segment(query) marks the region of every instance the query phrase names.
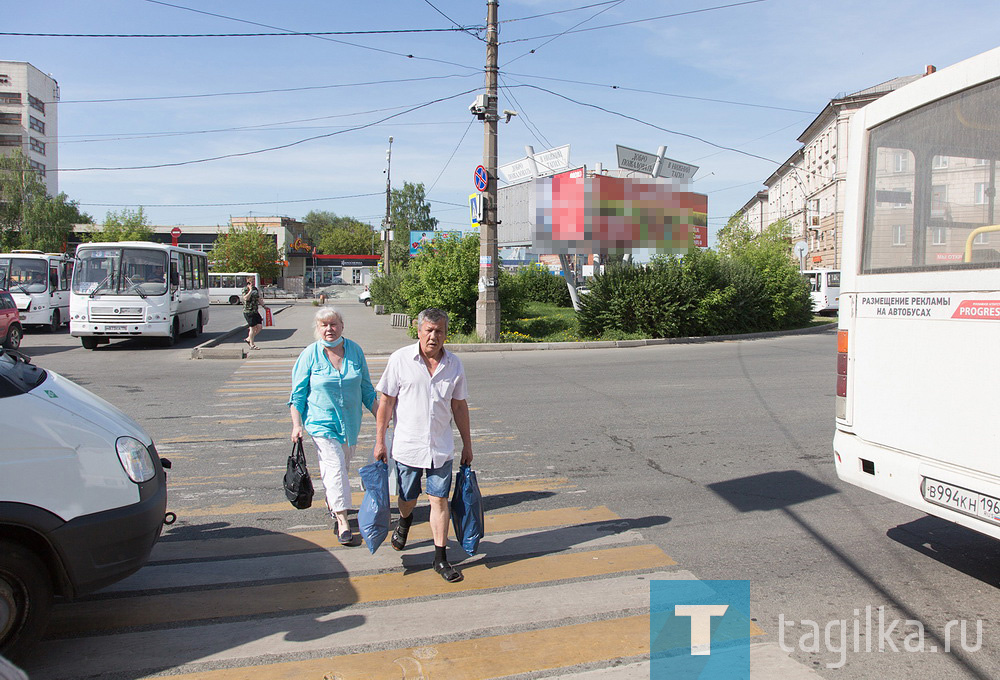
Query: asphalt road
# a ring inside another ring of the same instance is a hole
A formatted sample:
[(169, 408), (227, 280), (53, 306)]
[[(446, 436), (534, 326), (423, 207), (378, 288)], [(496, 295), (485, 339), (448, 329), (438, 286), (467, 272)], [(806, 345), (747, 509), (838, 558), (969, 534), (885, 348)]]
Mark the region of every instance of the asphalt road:
[[(169, 504), (179, 521), (165, 532), (149, 566), (117, 586), (75, 603), (59, 604), (49, 637), (28, 667), (34, 678), (138, 678), (161, 674), (203, 678), (352, 677), (515, 677), (648, 678), (648, 581), (663, 579), (746, 580), (752, 596), (754, 678), (992, 678), (1000, 676), (1000, 601), (997, 597), (1000, 551), (997, 543), (837, 481), (832, 464), (835, 335), (826, 333), (748, 341), (617, 349), (462, 354), (469, 378), (476, 459), (489, 519), (483, 554), (464, 561), (466, 579), (456, 589), (429, 572), (426, 536), (402, 553), (338, 547), (322, 506), (296, 512), (282, 497), (279, 485), (288, 443), (287, 385), (292, 359), (190, 361), (190, 339), (169, 350), (125, 347), (89, 353), (67, 334), (29, 335), (24, 344), (40, 364), (74, 378), (140, 420), (173, 463)], [(952, 627), (951, 654), (942, 652), (948, 621), (968, 620), (966, 650)], [(904, 642), (923, 627), (923, 651), (907, 651)], [(366, 456), (374, 438), (369, 418), (358, 449)], [(977, 619), (983, 621), (982, 646), (975, 650)], [(371, 363), (375, 380), (385, 363), (376, 356)]]

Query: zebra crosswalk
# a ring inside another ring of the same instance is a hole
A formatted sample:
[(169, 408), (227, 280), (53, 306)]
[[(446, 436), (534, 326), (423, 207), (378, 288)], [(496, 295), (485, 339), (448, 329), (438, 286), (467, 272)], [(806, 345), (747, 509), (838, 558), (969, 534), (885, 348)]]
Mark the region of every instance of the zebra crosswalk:
[[(526, 464), (524, 476), (490, 474), (517, 466), (490, 466), (491, 456), (532, 458), (503, 423), (492, 422), (473, 433), (481, 486), (487, 511), (487, 534), (477, 554), (460, 562), (465, 580), (449, 585), (429, 568), (433, 550), (422, 502), (405, 551), (396, 553), (386, 542), (373, 556), (364, 548), (339, 546), (322, 503), (306, 511), (294, 510), (276, 487), (271, 498), (235, 496), (228, 502), (209, 501), (198, 491), (207, 480), (176, 473), (171, 478), (171, 506), (188, 525), (171, 528), (154, 548), (149, 564), (131, 577), (92, 596), (57, 605), (47, 638), (27, 666), (33, 680), (68, 678), (143, 678), (161, 675), (210, 680), (413, 678), (480, 679), (534, 674), (552, 677), (629, 679), (648, 676), (649, 581), (696, 578), (659, 547), (646, 540), (634, 522), (603, 505), (580, 503), (587, 498), (572, 480)], [(163, 445), (175, 457), (196, 442), (202, 455), (216, 445), (222, 464), (246, 424), (234, 404), (245, 410), (247, 396), (261, 396), (260, 410), (249, 419), (258, 441), (287, 440), (285, 401), (292, 360), (249, 360), (217, 392), (216, 413)], [(257, 466), (248, 466), (244, 474), (231, 477), (234, 489), (259, 483)], [(385, 365), (377, 356), (370, 363), (374, 382)], [(368, 418), (364, 444), (373, 445), (374, 427)], [(269, 486), (279, 476), (274, 464), (265, 467)], [(448, 552), (455, 563), (464, 555), (453, 541)], [(362, 496), (359, 488), (352, 499), (356, 508)], [(250, 446), (238, 455), (256, 455)]]

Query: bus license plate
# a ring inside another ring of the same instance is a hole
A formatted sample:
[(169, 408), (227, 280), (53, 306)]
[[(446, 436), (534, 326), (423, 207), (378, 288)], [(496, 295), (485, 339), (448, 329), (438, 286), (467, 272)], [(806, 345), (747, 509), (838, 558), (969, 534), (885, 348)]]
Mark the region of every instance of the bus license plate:
[(104, 329), (106, 333), (107, 332), (124, 332), (127, 330), (127, 326), (123, 325), (106, 325)]
[(925, 477), (922, 486), (922, 496), (929, 502), (1000, 525), (1000, 499), (930, 478)]

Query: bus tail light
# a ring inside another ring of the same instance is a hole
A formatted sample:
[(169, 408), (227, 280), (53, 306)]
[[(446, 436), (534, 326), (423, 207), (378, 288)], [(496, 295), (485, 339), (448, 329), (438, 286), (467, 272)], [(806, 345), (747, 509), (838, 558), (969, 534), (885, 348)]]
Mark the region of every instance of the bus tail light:
[(838, 330), (837, 341), (837, 371), (836, 394), (836, 417), (842, 419), (846, 419), (847, 376), (848, 370), (848, 331), (845, 329)]

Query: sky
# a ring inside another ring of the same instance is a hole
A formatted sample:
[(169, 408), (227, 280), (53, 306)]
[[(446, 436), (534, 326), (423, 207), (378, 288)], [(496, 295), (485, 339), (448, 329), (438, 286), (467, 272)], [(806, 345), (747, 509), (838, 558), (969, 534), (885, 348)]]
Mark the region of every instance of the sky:
[[(153, 225), (226, 226), (231, 216), (286, 216), (301, 220), (311, 210), (335, 212), (378, 226), (384, 214), (388, 140), (391, 135), (391, 187), (422, 182), (440, 229), (469, 229), (467, 196), (475, 191), (473, 173), (483, 161), (483, 126), (467, 108), (484, 86), (486, 0), (269, 1), (35, 0), (5, 4), (0, 34), (0, 60), (26, 61), (59, 81), (59, 188), (99, 223), (109, 211), (143, 207)], [(940, 69), (999, 45), (1000, 2), (953, 0), (945, 6), (930, 0), (839, 0), (835, 2), (796, 0), (502, 0), (499, 6), (500, 109), (519, 112), (498, 133), (499, 165), (521, 159), (528, 144), (537, 152), (569, 144), (572, 165), (616, 167), (616, 144), (654, 153), (663, 144), (668, 157), (699, 166), (691, 189), (709, 195), (709, 240), (801, 144), (796, 139), (831, 99), (934, 65)], [(140, 37), (71, 37), (67, 34), (127, 35)]]

